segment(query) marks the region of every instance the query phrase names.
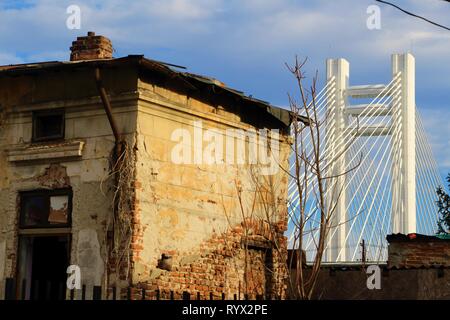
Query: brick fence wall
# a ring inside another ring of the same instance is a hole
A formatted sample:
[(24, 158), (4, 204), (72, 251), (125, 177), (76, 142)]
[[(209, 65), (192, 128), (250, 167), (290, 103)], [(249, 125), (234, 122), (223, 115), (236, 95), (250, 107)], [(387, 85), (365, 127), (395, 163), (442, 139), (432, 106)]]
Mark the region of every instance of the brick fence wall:
[(418, 234), (402, 235), (398, 234), (396, 235), (389, 235), (387, 239), (389, 243), (388, 252), (389, 259), (388, 264), (388, 268), (410, 268), (433, 267), (439, 266), (446, 267), (450, 267), (450, 239), (443, 239), (433, 236), (427, 236)]
[[(404, 235), (400, 234), (387, 235), (388, 245), (388, 262), (379, 266), (381, 270), (381, 289), (369, 289), (367, 285), (368, 278), (371, 274), (365, 273), (369, 264), (365, 265), (323, 265), (318, 279), (313, 299), (450, 299), (450, 239), (442, 239), (438, 237), (415, 234)], [(295, 267), (291, 271), (291, 277), (295, 279)], [(307, 267), (303, 272), (307, 274), (311, 271)], [(294, 297), (292, 293), (287, 296)]]

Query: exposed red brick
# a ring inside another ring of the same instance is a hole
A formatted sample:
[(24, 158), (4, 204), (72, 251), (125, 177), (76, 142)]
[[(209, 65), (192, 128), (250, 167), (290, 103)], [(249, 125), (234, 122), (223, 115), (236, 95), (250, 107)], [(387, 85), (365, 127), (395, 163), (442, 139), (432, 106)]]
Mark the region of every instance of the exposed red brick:
[(435, 266), (446, 267), (450, 267), (450, 241), (436, 238), (431, 236), (416, 235), (412, 237), (397, 235), (392, 236), (388, 236), (389, 243), (388, 252), (388, 266), (391, 268), (417, 268)]
[[(287, 253), (282, 250), (278, 251), (267, 247), (267, 243), (275, 240), (281, 243), (285, 243), (286, 239), (279, 225), (270, 226), (264, 221), (245, 220), (241, 225), (234, 228), (227, 233), (220, 235), (214, 235), (207, 241), (200, 246), (201, 250), (200, 258), (188, 265), (180, 265), (174, 266), (173, 270), (165, 273), (154, 279), (147, 281), (145, 285), (141, 283), (135, 286), (149, 288), (158, 288), (162, 294), (163, 290), (171, 291), (182, 290), (179, 295), (174, 295), (174, 299), (181, 298), (183, 290), (189, 292), (192, 299), (196, 299), (198, 292), (201, 297), (208, 297), (211, 292), (215, 298), (221, 298), (222, 292), (230, 297), (240, 293), (243, 299), (245, 291), (251, 299), (255, 299), (257, 295), (264, 295), (268, 298), (285, 297), (287, 272), (285, 263)], [(245, 268), (245, 245), (249, 241), (254, 247), (247, 250), (247, 268)], [(245, 229), (252, 235), (249, 239), (245, 238)], [(179, 253), (173, 250), (170, 255), (176, 257)], [(140, 248), (135, 242), (131, 248)], [(269, 240), (274, 233), (277, 239)], [(257, 250), (258, 243), (261, 243), (261, 248)], [(233, 265), (233, 261), (240, 265)], [(266, 272), (268, 268), (273, 270)]]
[(96, 36), (94, 32), (89, 32), (87, 36), (81, 37), (77, 37), (77, 40), (72, 42), (70, 60), (73, 61), (87, 60), (106, 59), (111, 59), (113, 50), (111, 42), (109, 39), (103, 36)]

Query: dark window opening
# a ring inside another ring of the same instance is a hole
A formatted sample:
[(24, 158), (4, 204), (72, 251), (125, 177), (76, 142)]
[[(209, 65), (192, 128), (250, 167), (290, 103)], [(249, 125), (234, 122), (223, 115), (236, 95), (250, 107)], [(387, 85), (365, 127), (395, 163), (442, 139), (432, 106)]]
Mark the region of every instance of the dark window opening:
[(64, 139), (65, 131), (65, 117), (64, 110), (61, 109), (53, 110), (39, 111), (33, 112), (33, 134), (32, 141), (35, 142)]
[(21, 206), (20, 215), (20, 228), (40, 228), (63, 227), (70, 227), (71, 217), (72, 195), (71, 190), (63, 189), (61, 190), (48, 190), (25, 192), (20, 193), (20, 202)]

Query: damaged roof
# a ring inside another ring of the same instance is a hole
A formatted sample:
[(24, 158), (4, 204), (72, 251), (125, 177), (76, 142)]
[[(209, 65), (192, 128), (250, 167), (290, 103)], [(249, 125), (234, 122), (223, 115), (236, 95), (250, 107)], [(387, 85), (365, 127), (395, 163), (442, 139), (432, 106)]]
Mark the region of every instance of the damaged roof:
[[(96, 67), (105, 67), (129, 64), (138, 66), (147, 70), (163, 74), (172, 78), (176, 78), (184, 83), (185, 85), (194, 90), (198, 90), (205, 87), (211, 88), (213, 92), (221, 92), (232, 96), (257, 107), (271, 115), (285, 126), (289, 126), (292, 122), (294, 115), (291, 111), (271, 105), (269, 102), (257, 99), (246, 95), (242, 92), (228, 87), (223, 83), (216, 79), (209, 77), (186, 72), (185, 67), (146, 58), (142, 55), (129, 55), (125, 57), (118, 58), (95, 60), (69, 61), (56, 61), (21, 64), (0, 66), (0, 77), (7, 76), (14, 76), (24, 74), (31, 74), (47, 70), (67, 68)], [(297, 119), (305, 123), (309, 122), (307, 118), (303, 116), (297, 115)]]

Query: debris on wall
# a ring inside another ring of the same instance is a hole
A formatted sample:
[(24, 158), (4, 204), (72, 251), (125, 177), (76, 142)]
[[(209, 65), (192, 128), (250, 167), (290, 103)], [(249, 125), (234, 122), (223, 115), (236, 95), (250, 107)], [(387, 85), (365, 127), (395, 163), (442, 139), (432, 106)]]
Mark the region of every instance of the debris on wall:
[(62, 166), (59, 164), (51, 164), (45, 171), (42, 175), (37, 178), (38, 181), (42, 186), (54, 189), (61, 188), (70, 187), (70, 179), (67, 174), (66, 167)]

